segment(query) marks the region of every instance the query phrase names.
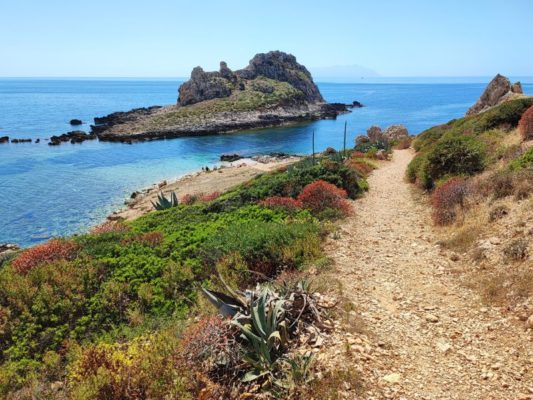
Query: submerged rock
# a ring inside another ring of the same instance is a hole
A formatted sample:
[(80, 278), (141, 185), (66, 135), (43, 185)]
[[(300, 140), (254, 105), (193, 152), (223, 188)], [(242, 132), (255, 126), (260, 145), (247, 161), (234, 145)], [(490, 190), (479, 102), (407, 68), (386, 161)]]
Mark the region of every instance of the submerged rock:
[(71, 144), (80, 143), (86, 140), (91, 140), (96, 139), (96, 135), (92, 133), (90, 134), (83, 131), (73, 131), (57, 136), (52, 136), (49, 141), (48, 145), (53, 146), (61, 144), (63, 142), (70, 142)]

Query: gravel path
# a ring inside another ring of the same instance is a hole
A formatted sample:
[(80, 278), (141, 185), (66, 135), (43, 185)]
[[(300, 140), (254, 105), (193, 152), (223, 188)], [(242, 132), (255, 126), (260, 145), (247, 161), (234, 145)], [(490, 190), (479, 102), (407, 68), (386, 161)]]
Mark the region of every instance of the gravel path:
[(335, 261), (334, 277), (342, 283), (344, 295), (355, 304), (366, 331), (362, 340), (349, 333), (336, 333), (339, 344), (324, 351), (333, 354), (350, 345), (362, 355), (353, 359), (354, 366), (361, 374), (366, 393), (362, 395), (344, 395), (349, 398), (382, 399), (533, 399), (533, 333), (504, 310), (482, 304), (477, 294), (461, 285), (453, 264), (440, 249), (433, 234), (428, 207), (415, 199), (412, 186), (404, 181), (405, 170), (412, 157), (412, 150), (395, 151), (392, 161), (385, 163), (369, 177), (370, 191), (366, 196), (354, 203), (355, 215), (341, 224), (339, 240), (328, 240), (326, 251)]

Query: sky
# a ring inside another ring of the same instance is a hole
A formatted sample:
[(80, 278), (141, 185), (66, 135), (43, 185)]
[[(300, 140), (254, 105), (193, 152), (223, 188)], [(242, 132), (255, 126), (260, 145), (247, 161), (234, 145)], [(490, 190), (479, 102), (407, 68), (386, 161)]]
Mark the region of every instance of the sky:
[(168, 0), (147, 1), (131, 0), (0, 0), (0, 77), (188, 77), (193, 67), (200, 65), (206, 70), (218, 69), (219, 62), (224, 59), (233, 70), (245, 67), (254, 54), (271, 50), (280, 50), (294, 54), (301, 63), (320, 76), (382, 76), (387, 77), (492, 76), (498, 73), (513, 76), (533, 76), (533, 0), (364, 0), (262, 0), (202, 0), (190, 1)]

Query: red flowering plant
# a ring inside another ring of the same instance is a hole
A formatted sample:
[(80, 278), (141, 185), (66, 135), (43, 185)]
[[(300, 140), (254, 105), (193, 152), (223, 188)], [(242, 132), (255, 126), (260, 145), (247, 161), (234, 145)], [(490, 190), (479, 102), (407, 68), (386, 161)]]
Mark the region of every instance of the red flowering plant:
[(343, 216), (349, 215), (351, 211), (350, 206), (346, 199), (347, 197), (347, 192), (330, 183), (322, 180), (318, 180), (305, 186), (299, 195), (297, 200), (301, 202), (303, 208), (310, 210), (315, 215), (319, 215), (327, 211), (332, 210), (338, 212)]
[(436, 189), (433, 193), (431, 197), (433, 209), (432, 216), (433, 220), (436, 225), (449, 225), (456, 221), (458, 210), (463, 209), (466, 205), (466, 200), (471, 192), (471, 185), (469, 181), (461, 177), (456, 177), (449, 180)]
[(73, 241), (58, 239), (52, 239), (47, 242), (28, 249), (21, 253), (11, 264), (13, 268), (19, 273), (24, 274), (39, 265), (49, 263), (60, 260), (70, 260), (74, 258), (78, 246)]

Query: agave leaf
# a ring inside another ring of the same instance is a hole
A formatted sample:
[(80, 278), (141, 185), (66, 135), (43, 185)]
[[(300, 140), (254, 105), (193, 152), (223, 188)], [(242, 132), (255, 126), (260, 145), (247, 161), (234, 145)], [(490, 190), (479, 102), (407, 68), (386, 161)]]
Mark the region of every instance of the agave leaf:
[(244, 307), (238, 300), (219, 292), (213, 291), (203, 288), (201, 288), (202, 292), (207, 298), (218, 310), (220, 314), (224, 316), (233, 318), (239, 311), (243, 311)]
[(250, 382), (255, 380), (259, 378), (268, 374), (269, 372), (267, 371), (257, 374), (252, 371), (248, 371), (245, 375), (242, 380), (242, 382)]

